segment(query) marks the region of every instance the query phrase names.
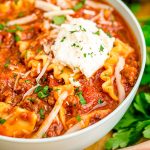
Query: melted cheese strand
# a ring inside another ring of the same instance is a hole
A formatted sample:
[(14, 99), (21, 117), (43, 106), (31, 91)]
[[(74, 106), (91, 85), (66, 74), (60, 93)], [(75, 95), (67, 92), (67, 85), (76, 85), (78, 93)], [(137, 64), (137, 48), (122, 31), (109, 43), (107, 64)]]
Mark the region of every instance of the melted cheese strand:
[(113, 10), (113, 8), (108, 5), (104, 4), (101, 4), (97, 2), (95, 2), (91, 0), (87, 0), (86, 3), (87, 5), (93, 8), (98, 9), (108, 9)]
[(42, 70), (38, 77), (36, 79), (37, 83), (38, 83), (46, 71), (50, 63), (50, 59), (49, 58)]
[(39, 0), (36, 0), (35, 3), (35, 7), (44, 11), (52, 11), (57, 10), (55, 11), (60, 10), (60, 7), (59, 7), (48, 2), (43, 1)]
[(8, 26), (16, 25), (17, 24), (21, 24), (19, 25), (24, 24), (26, 24), (34, 21), (38, 19), (37, 18), (36, 14), (34, 14), (21, 18), (14, 20), (8, 22), (7, 25)]
[(122, 102), (125, 98), (125, 89), (121, 82), (121, 76), (120, 72), (123, 70), (125, 63), (125, 59), (123, 57), (119, 57), (119, 59), (115, 69), (115, 76), (117, 85), (118, 93), (119, 100)]
[(44, 13), (44, 17), (49, 18), (51, 19), (52, 17), (62, 15), (70, 15), (74, 14), (74, 11), (72, 10), (59, 10), (61, 11), (56, 11), (48, 12)]

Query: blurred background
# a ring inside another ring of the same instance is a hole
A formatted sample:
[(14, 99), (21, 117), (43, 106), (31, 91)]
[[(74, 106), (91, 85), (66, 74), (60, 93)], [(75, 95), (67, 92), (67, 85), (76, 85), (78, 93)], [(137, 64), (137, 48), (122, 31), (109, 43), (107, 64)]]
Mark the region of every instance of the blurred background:
[(102, 139), (93, 145), (86, 149), (87, 150), (107, 150), (118, 149), (130, 146), (131, 145), (135, 145), (142, 142), (150, 140), (150, 0), (122, 0), (131, 10), (135, 15), (140, 24), (145, 37), (146, 44), (147, 48), (147, 56), (146, 65), (143, 77), (141, 83), (141, 84), (134, 100), (130, 107), (122, 119), (113, 130), (109, 133)]

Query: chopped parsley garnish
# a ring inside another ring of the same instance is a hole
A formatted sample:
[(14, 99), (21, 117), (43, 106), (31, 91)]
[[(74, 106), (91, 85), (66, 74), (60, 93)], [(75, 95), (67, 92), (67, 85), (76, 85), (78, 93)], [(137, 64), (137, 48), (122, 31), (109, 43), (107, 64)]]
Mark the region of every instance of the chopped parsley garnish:
[(24, 16), (24, 12), (19, 12), (18, 16), (19, 18)]
[(17, 28), (13, 29), (8, 29), (5, 31), (12, 33), (16, 33), (18, 31), (23, 31), (23, 28), (21, 26), (17, 25), (14, 26)]
[(66, 20), (66, 16), (62, 15), (60, 16), (54, 16), (52, 20), (53, 23), (57, 25), (59, 25), (63, 24)]
[(98, 104), (102, 104), (103, 102), (100, 98), (98, 101)]
[(104, 48), (102, 45), (100, 45), (99, 52), (103, 52)]
[(34, 93), (37, 93), (37, 96), (41, 99), (42, 99), (49, 96), (49, 90), (50, 90), (48, 86), (43, 86), (45, 87), (39, 86), (34, 90)]
[(82, 92), (78, 92), (77, 95), (79, 97), (80, 101), (81, 104), (84, 105), (87, 103), (82, 94)]
[(6, 67), (7, 69), (10, 64), (10, 59), (7, 59), (4, 65), (5, 69)]
[(86, 59), (86, 55), (88, 54), (84, 53), (83, 55)]
[(77, 30), (73, 30), (75, 31), (70, 31), (71, 35), (72, 34), (76, 32), (80, 32)]
[(92, 34), (100, 35), (100, 30), (97, 31)]
[[(83, 31), (81, 32), (86, 32), (86, 30), (83, 26), (79, 25), (79, 29), (77, 30), (70, 31), (71, 35), (72, 34), (76, 32)], [(81, 42), (80, 40), (79, 42)]]
[(10, 29), (6, 30), (7, 32), (14, 33), (18, 30), (15, 29)]
[(16, 31), (23, 31), (23, 28), (21, 26), (17, 25), (16, 26)]
[(57, 88), (53, 91), (59, 91), (61, 89)]
[(30, 102), (34, 103), (35, 99), (33, 98), (29, 98), (26, 100), (32, 101)]
[(81, 47), (76, 43), (74, 43), (70, 46), (78, 48)]
[(111, 38), (113, 36), (109, 33), (106, 34)]
[(79, 92), (79, 87), (78, 87), (76, 88), (75, 89), (75, 93)]
[(30, 83), (32, 81), (28, 80), (25, 80), (25, 83)]
[(80, 31), (86, 32), (86, 29), (84, 28), (80, 25), (80, 27), (79, 25)]
[(76, 4), (73, 8), (74, 11), (77, 11), (81, 9), (84, 5), (86, 1), (87, 0), (82, 0)]
[(0, 24), (0, 30), (3, 30), (5, 27), (3, 24)]
[(16, 42), (20, 41), (22, 39), (17, 35), (15, 35), (14, 38)]
[(46, 118), (45, 117), (44, 113), (44, 109), (40, 108), (39, 112), (41, 120), (42, 119)]
[(39, 91), (41, 92), (37, 92), (39, 93), (37, 94), (40, 99), (43, 99), (49, 95), (45, 94), (43, 91)]
[(94, 53), (92, 52), (87, 54), (90, 56), (93, 57)]
[(34, 91), (34, 93), (37, 93), (43, 89), (42, 86), (38, 86)]
[(47, 86), (45, 86), (42, 91), (43, 91), (44, 94), (48, 94), (47, 93), (49, 89), (49, 87)]
[(7, 121), (5, 119), (0, 118), (0, 124), (3, 124)]
[(79, 115), (77, 115), (76, 118), (79, 123), (81, 120), (81, 116)]
[(67, 38), (65, 37), (63, 37), (60, 42), (65, 42), (63, 41)]
[(37, 49), (37, 53), (41, 52), (42, 50), (43, 49), (39, 48)]

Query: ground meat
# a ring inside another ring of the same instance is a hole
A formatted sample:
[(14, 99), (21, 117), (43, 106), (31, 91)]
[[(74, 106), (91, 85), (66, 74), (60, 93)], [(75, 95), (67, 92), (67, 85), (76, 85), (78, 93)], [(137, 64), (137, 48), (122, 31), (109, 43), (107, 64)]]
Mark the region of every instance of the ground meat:
[(129, 84), (131, 87), (134, 86), (135, 82), (137, 79), (139, 71), (139, 65), (137, 55), (135, 53), (131, 53), (126, 59), (126, 63), (124, 68), (122, 72), (121, 71), (122, 76), (122, 80), (123, 84)]
[(48, 137), (52, 137), (61, 135), (61, 134), (63, 130), (63, 126), (61, 122), (60, 121), (58, 122), (59, 121), (54, 121), (49, 128), (47, 134)]

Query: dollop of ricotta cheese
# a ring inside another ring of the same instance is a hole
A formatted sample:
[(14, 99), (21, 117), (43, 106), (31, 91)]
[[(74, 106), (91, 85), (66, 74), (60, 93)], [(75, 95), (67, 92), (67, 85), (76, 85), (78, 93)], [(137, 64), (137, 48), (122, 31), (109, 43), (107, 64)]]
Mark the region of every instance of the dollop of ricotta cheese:
[(56, 61), (66, 66), (68, 66), (74, 70), (74, 71), (79, 70), (88, 78), (92, 76), (97, 70), (103, 66), (105, 61), (108, 57), (110, 52), (113, 47), (113, 45), (115, 38), (113, 37), (108, 36), (103, 30), (98, 28), (94, 22), (80, 18), (76, 19), (73, 19), (70, 23), (61, 25), (60, 30), (53, 46), (53, 50), (55, 61)]

